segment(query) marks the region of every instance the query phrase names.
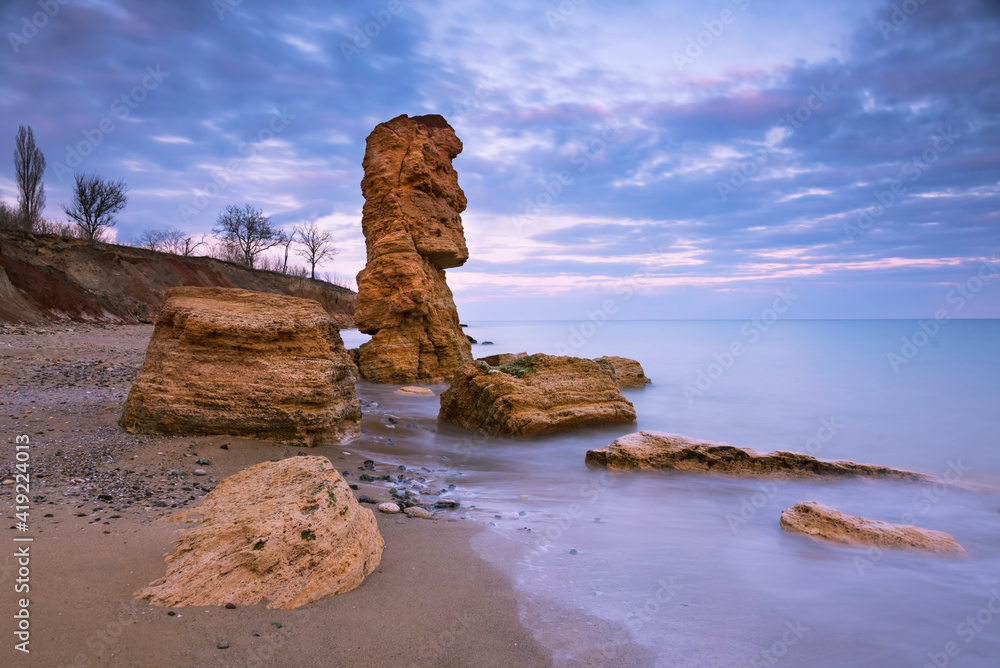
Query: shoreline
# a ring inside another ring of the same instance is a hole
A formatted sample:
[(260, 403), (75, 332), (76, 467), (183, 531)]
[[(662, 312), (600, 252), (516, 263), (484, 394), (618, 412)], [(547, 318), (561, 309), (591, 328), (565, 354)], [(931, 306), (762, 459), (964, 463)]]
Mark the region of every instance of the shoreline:
[[(351, 449), (356, 444), (302, 448), (229, 437), (166, 437), (126, 434), (115, 425), (130, 383), (141, 362), (152, 327), (147, 325), (106, 326), (57, 323), (49, 326), (10, 326), (0, 329), (0, 382), (5, 390), (0, 415), (4, 457), (0, 464), (4, 477), (13, 473), (15, 435), (29, 434), (33, 482), (27, 534), (32, 537), (29, 594), (14, 594), (13, 549), (0, 562), (6, 585), (0, 600), (5, 619), (1, 656), (5, 665), (97, 666), (256, 665), (312, 666), (317, 665), (552, 665), (552, 656), (520, 621), (518, 594), (502, 570), (479, 556), (471, 541), (487, 529), (453, 511), (440, 512), (434, 521), (375, 512), (386, 546), (381, 565), (357, 589), (288, 611), (267, 609), (265, 603), (230, 610), (223, 607), (160, 608), (134, 598), (132, 594), (163, 574), (177, 526), (157, 520), (198, 503), (217, 481), (253, 463), (302, 453), (326, 455), (354, 484), (365, 457)], [(30, 597), (30, 655), (14, 650), (14, 615), (20, 595)], [(211, 460), (204, 477), (170, 475), (171, 470), (193, 470), (196, 457)], [(13, 484), (0, 490), (8, 520), (14, 521)], [(387, 488), (361, 483), (356, 495), (368, 494), (389, 501)], [(378, 428), (380, 414), (366, 410), (361, 425)], [(376, 473), (389, 471), (376, 459)]]

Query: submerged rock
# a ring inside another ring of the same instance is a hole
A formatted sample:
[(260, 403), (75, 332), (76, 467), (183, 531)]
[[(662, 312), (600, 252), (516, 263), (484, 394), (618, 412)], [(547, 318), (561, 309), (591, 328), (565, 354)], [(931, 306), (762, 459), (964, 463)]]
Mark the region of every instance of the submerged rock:
[(410, 386), (406, 386), (395, 390), (396, 394), (415, 396), (435, 396), (435, 393), (431, 389), (422, 387)]
[(652, 382), (645, 374), (641, 365), (638, 361), (623, 357), (615, 356), (605, 356), (592, 360), (609, 373), (619, 388), (640, 388)]
[(594, 362), (587, 359), (536, 354), (520, 358), (498, 369), (481, 362), (463, 365), (455, 374), (449, 388), (441, 394), (439, 418), (467, 428), (493, 435), (528, 436), (582, 426), (633, 422), (636, 418), (633, 406), (620, 392), (609, 375)]
[(749, 448), (738, 448), (727, 443), (702, 441), (675, 434), (653, 431), (642, 431), (622, 436), (603, 448), (589, 450), (584, 461), (590, 469), (632, 470), (670, 469), (684, 471), (708, 472), (747, 476), (762, 475), (778, 477), (841, 476), (860, 476), (917, 480), (924, 480), (928, 477), (918, 473), (847, 461), (823, 461), (806, 454), (781, 451), (769, 453), (761, 453)]
[(132, 385), (119, 424), (128, 432), (170, 435), (204, 435), (225, 434), (305, 446), (323, 442), (342, 443), (360, 436), (361, 411), (355, 392), (353, 368), (335, 324), (316, 301), (238, 289), (183, 287), (168, 289), (139, 374)]
[(895, 549), (900, 548), (952, 554), (965, 553), (964, 548), (950, 535), (944, 532), (907, 525), (889, 523), (857, 516), (846, 515), (829, 506), (813, 501), (807, 501), (783, 510), (780, 519), (782, 530), (806, 534), (813, 539), (848, 545), (864, 545)]
[(460, 214), (466, 208), (467, 200), (459, 185), (452, 161), (464, 148), (449, 124), (439, 115), (409, 117), (402, 115), (377, 126), (369, 136), (363, 164), (365, 174), (361, 186), (365, 201), (361, 217), (367, 252), (367, 264), (357, 277), (358, 288), (356, 324), (360, 331), (373, 337), (359, 348), (358, 368), (363, 378), (382, 383), (440, 382), (449, 379), (460, 365), (472, 360), (471, 345), (461, 328), (451, 291), (446, 284), (444, 269), (462, 265), (469, 259)]
[(135, 594), (161, 606), (255, 604), (267, 598), (269, 608), (292, 609), (329, 595), (353, 590), (379, 565), (384, 544), (372, 512), (361, 507), (338, 472), (326, 457), (300, 456), (257, 464), (221, 481), (198, 506), (170, 518), (198, 525), (179, 536), (174, 553), (166, 558), (167, 574)]

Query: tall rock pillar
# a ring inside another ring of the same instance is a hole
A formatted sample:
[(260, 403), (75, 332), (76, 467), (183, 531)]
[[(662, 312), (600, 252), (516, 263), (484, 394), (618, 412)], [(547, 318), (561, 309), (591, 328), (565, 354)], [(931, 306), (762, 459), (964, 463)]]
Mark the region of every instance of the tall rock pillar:
[(403, 115), (378, 125), (368, 137), (361, 186), (365, 200), (362, 223), (368, 257), (365, 268), (357, 275), (358, 290), (356, 320), (359, 330), (372, 336), (371, 341), (361, 346), (359, 368), (362, 378), (384, 383), (430, 383), (449, 380), (459, 366), (472, 360), (470, 343), (462, 331), (452, 294), (445, 281), (445, 269), (463, 265), (468, 257), (460, 214), (468, 204), (451, 162), (464, 148), (451, 127), (439, 114), (411, 117)]

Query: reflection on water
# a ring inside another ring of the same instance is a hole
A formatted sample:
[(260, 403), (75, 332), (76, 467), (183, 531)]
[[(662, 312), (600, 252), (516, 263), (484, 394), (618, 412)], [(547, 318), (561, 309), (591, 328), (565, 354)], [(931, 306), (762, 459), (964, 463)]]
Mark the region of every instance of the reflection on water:
[[(390, 430), (376, 422), (359, 444), (405, 463), (426, 465), (458, 485), (466, 513), (519, 546), (503, 564), (530, 602), (523, 616), (545, 638), (550, 608), (577, 610), (624, 626), (634, 640), (654, 650), (659, 666), (682, 666), (996, 666), (1000, 664), (1000, 406), (1000, 321), (953, 321), (905, 365), (894, 371), (886, 358), (917, 325), (908, 321), (794, 321), (777, 323), (751, 344), (737, 322), (608, 322), (578, 350), (581, 357), (620, 354), (640, 359), (655, 385), (626, 393), (639, 414), (638, 426), (762, 449), (804, 450), (826, 420), (836, 433), (820, 444), (819, 457), (869, 462), (944, 476), (949, 470), (970, 487), (871, 481), (767, 481), (688, 474), (606, 474), (587, 470), (583, 453), (637, 427), (590, 429), (527, 441), (475, 438), (462, 429), (436, 422), (436, 400), (395, 395), (392, 388), (359, 382), (359, 394), (426, 429)], [(969, 553), (957, 559), (898, 552), (830, 547), (779, 530), (780, 510), (804, 500), (818, 500), (846, 513), (948, 531)], [(571, 323), (470, 323), (474, 338), (495, 340), (496, 346), (473, 348), (476, 355), (522, 350), (554, 353), (572, 339)], [(746, 343), (746, 353), (729, 361), (723, 354), (735, 339)]]

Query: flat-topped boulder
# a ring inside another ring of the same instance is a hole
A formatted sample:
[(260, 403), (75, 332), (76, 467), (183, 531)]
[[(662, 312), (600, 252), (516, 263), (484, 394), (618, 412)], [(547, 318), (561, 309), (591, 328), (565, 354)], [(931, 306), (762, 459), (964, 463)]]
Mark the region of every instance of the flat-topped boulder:
[(119, 424), (129, 432), (168, 435), (203, 435), (224, 434), (299, 445), (346, 442), (360, 435), (361, 410), (355, 393), (354, 366), (345, 350), (336, 324), (316, 301), (237, 289), (183, 287), (168, 289), (139, 374), (131, 387)]
[(404, 114), (377, 126), (368, 137), (364, 161), (362, 226), (366, 244), (366, 265), (357, 277), (358, 290), (356, 324), (360, 331), (373, 337), (359, 348), (358, 368), (363, 378), (382, 383), (430, 383), (447, 381), (461, 364), (472, 361), (470, 341), (462, 331), (451, 291), (446, 284), (445, 269), (462, 265), (469, 257), (460, 216), (468, 204), (451, 162), (464, 148), (450, 125), (439, 115), (409, 117)]
[(893, 549), (909, 549), (940, 553), (960, 554), (966, 551), (949, 533), (907, 525), (889, 523), (857, 516), (846, 515), (831, 507), (814, 501), (807, 501), (782, 510), (780, 521), (781, 528), (786, 531), (804, 534), (816, 540), (851, 546), (870, 546)]
[(441, 394), (439, 418), (472, 430), (477, 430), (490, 435), (527, 436), (586, 426), (628, 423), (636, 419), (634, 407), (621, 393), (607, 372), (590, 359), (535, 354), (517, 359), (502, 367), (494, 368), (483, 362), (465, 364), (457, 370), (448, 389)]
[(619, 388), (641, 388), (652, 382), (645, 374), (641, 364), (635, 360), (618, 356), (604, 356), (593, 360), (610, 374)]
[(326, 457), (296, 456), (279, 461), (259, 463), (221, 481), (203, 500), (200, 506), (176, 514), (169, 519), (196, 525), (177, 538), (175, 552), (166, 558), (167, 574), (135, 594), (159, 606), (251, 605), (267, 600), (269, 608), (292, 609), (324, 597), (353, 590), (379, 565), (384, 544), (372, 511), (361, 507), (343, 478)]
[(750, 448), (739, 448), (723, 442), (703, 441), (676, 434), (654, 431), (641, 431), (622, 436), (603, 448), (588, 450), (585, 461), (589, 468), (621, 471), (634, 470), (671, 470), (716, 473), (745, 476), (796, 477), (829, 476), (858, 476), (912, 480), (924, 480), (928, 477), (917, 473), (885, 467), (844, 461), (824, 461), (807, 454), (783, 451), (762, 453)]

